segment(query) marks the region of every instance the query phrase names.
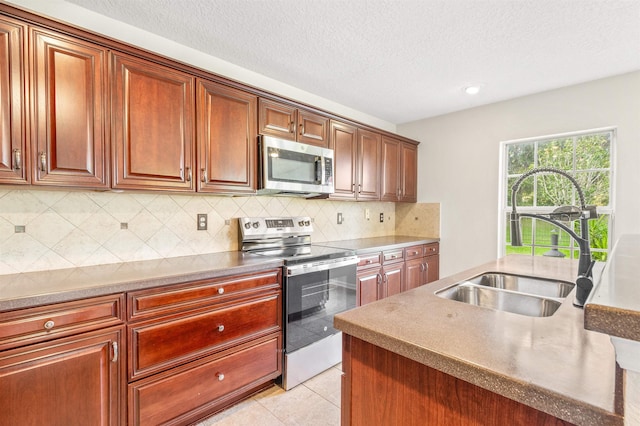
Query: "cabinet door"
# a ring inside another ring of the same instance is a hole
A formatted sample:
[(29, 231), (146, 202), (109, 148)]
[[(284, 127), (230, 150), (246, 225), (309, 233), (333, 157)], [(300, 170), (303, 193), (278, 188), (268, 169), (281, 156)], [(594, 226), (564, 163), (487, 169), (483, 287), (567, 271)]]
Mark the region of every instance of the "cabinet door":
[(433, 256), (428, 256), (424, 258), (426, 267), (427, 275), (427, 279), (426, 277), (427, 282), (431, 282), (439, 280), (439, 255), (431, 255)]
[(291, 140), (296, 140), (296, 108), (288, 105), (264, 99), (259, 99), (259, 134), (270, 135), (281, 138)]
[(121, 55), (113, 55), (112, 95), (113, 109), (112, 131), (114, 167), (114, 188), (133, 189), (148, 189), (182, 191), (193, 191), (192, 167), (194, 163), (194, 78), (187, 74), (147, 61)]
[(382, 280), (382, 277), (379, 269), (360, 271), (357, 274), (357, 283), (356, 292), (357, 306), (361, 306), (375, 301), (382, 297), (380, 285)]
[(121, 346), (124, 327), (107, 331), (86, 333), (48, 343), (33, 345), (0, 353), (0, 423), (8, 425), (115, 425), (124, 424), (122, 399), (123, 395), (125, 349)]
[(14, 21), (3, 18), (0, 21), (0, 183), (21, 184), (28, 183), (30, 177), (24, 162), (28, 159), (26, 131), (25, 66), (25, 54), (26, 26)]
[(246, 92), (207, 81), (199, 81), (197, 96), (199, 176), (198, 181), (198, 192), (246, 193), (256, 193), (255, 173), (255, 161), (257, 145), (256, 122), (257, 97)]
[(409, 290), (420, 286), (426, 283), (426, 278), (427, 274), (426, 267), (424, 262), (424, 258), (418, 258), (406, 262), (405, 267), (405, 275), (404, 286), (403, 291)]
[(108, 187), (107, 147), (105, 127), (106, 113), (106, 50), (98, 46), (43, 30), (33, 29), (31, 35), (32, 75), (32, 105), (33, 131), (32, 144), (33, 184), (82, 187)]
[(406, 202), (417, 202), (417, 146), (412, 144), (402, 143), (400, 151), (401, 166), (400, 171), (400, 194), (399, 201)]
[(329, 141), (329, 118), (303, 110), (298, 110), (297, 115), (298, 126), (297, 137), (298, 142), (324, 147), (328, 147)]
[(385, 292), (384, 297), (388, 297), (399, 293), (403, 291), (404, 275), (404, 262), (384, 267), (383, 276), (384, 285)]
[(358, 137), (358, 153), (357, 198), (363, 200), (380, 200), (380, 178), (381, 156), (381, 136), (377, 133), (365, 130), (359, 129), (357, 133)]
[(330, 148), (334, 149), (334, 194), (331, 194), (330, 198), (336, 198), (355, 199), (356, 193), (355, 189), (356, 183), (356, 177), (357, 139), (357, 128), (340, 122), (332, 121), (331, 126)]
[(400, 194), (399, 176), (400, 172), (401, 146), (401, 142), (396, 140), (384, 137), (382, 139), (382, 179), (381, 200), (386, 201), (398, 201)]

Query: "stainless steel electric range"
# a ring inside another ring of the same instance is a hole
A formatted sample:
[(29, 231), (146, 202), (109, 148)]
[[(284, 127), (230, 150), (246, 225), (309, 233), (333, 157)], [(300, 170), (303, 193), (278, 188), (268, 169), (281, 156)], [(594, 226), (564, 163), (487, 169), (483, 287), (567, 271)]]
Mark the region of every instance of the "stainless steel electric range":
[(286, 391), (340, 362), (342, 357), (341, 333), (333, 327), (333, 315), (356, 307), (356, 267), (358, 260), (355, 251), (328, 247), (311, 243), (312, 221), (310, 217), (241, 217), (239, 221), (242, 250), (260, 255), (283, 259), (284, 327), (284, 356), (282, 386)]

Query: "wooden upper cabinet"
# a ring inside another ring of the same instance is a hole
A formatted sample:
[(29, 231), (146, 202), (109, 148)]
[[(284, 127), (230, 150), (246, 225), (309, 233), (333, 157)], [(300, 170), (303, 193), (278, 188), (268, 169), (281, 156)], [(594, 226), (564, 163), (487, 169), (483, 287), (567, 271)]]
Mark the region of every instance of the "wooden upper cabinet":
[(401, 149), (400, 190), (401, 188), (399, 201), (406, 202), (417, 202), (417, 174), (418, 160), (417, 153), (417, 145), (402, 142)]
[(261, 98), (259, 101), (259, 133), (265, 135), (269, 135), (283, 139), (291, 140), (324, 147), (327, 147), (329, 142), (329, 118), (303, 109), (298, 109), (293, 106), (270, 100)]
[(112, 136), (114, 169), (113, 174), (113, 187), (125, 189), (147, 189), (181, 191), (194, 191), (195, 122), (194, 77), (186, 73), (148, 61), (119, 54), (112, 54)]
[(382, 156), (383, 160), (382, 167), (382, 182), (381, 201), (398, 201), (400, 192), (400, 184), (399, 184), (401, 161), (400, 162), (401, 155), (400, 150), (401, 142), (394, 139), (383, 137), (382, 140)]
[(101, 188), (108, 187), (107, 140), (105, 128), (106, 114), (106, 51), (103, 47), (36, 28), (31, 30), (30, 53), (32, 64), (31, 89), (32, 95), (32, 154), (33, 184)]
[(388, 201), (417, 202), (417, 147), (418, 146), (388, 137), (382, 137), (382, 188), (381, 201)]
[(329, 137), (329, 124), (330, 120), (326, 117), (300, 109), (297, 112), (297, 141), (300, 142), (324, 147), (328, 147)]
[(28, 183), (30, 178), (27, 163), (28, 158), (26, 122), (25, 73), (26, 42), (27, 26), (16, 21), (0, 18), (0, 183), (21, 184)]
[(356, 199), (356, 188), (357, 166), (357, 127), (331, 120), (330, 128), (330, 148), (334, 150), (334, 193), (329, 196), (333, 198)]
[(370, 131), (362, 129), (358, 129), (357, 135), (358, 141), (358, 162), (356, 198), (360, 200), (380, 200), (380, 190), (381, 146), (381, 138), (380, 134)]
[(239, 192), (256, 193), (256, 156), (257, 144), (256, 121), (257, 97), (241, 90), (230, 88), (214, 82), (199, 80), (197, 85), (198, 149), (199, 167), (198, 192)]

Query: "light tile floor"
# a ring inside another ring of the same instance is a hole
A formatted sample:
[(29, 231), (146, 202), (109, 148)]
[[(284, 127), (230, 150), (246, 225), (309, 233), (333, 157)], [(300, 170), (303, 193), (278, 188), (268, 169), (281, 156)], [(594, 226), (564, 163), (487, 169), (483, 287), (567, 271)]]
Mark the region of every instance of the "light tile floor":
[(271, 387), (249, 399), (230, 408), (197, 424), (197, 426), (225, 425), (240, 426), (249, 425), (272, 426), (293, 425), (316, 426), (332, 426), (340, 424), (340, 395), (342, 370), (339, 364), (286, 392), (278, 386)]

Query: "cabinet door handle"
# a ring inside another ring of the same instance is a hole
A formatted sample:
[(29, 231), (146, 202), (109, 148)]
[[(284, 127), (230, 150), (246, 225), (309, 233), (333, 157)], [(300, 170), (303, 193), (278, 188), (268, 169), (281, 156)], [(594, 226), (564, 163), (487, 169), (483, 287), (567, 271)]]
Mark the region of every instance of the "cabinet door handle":
[(292, 120), (289, 124), (289, 131), (290, 133), (294, 133), (295, 131), (295, 122), (293, 121)]
[(112, 362), (114, 362), (114, 363), (118, 361), (118, 357), (119, 353), (118, 348), (118, 343), (116, 342), (112, 342), (112, 347), (113, 353)]
[(300, 123), (299, 126), (299, 134), (302, 135), (303, 135), (304, 131), (304, 127), (303, 123)]
[(16, 149), (13, 150), (14, 158), (14, 170), (16, 171), (21, 170), (22, 165), (21, 154), (21, 150), (16, 148)]
[(44, 327), (46, 330), (50, 330), (54, 328), (55, 324), (53, 320), (49, 320), (44, 323)]
[(42, 172), (46, 172), (47, 159), (46, 154), (45, 152), (40, 152), (39, 157), (40, 155), (40, 169)]
[(353, 183), (352, 186), (352, 192), (356, 193), (355, 192), (355, 183)]
[(187, 170), (186, 176), (186, 180), (187, 182), (191, 182), (192, 180), (192, 171), (191, 167), (186, 167), (186, 172)]
[(377, 283), (379, 286), (382, 282), (382, 276), (379, 272), (376, 277), (377, 277)]
[(359, 184), (358, 185), (358, 193), (361, 193), (361, 186), (363, 185)]
[(203, 183), (207, 181), (207, 177), (206, 170), (207, 169), (203, 168), (201, 170), (201, 182), (203, 182)]
[(223, 332), (225, 328), (224, 325), (219, 325), (217, 328), (218, 332)]

